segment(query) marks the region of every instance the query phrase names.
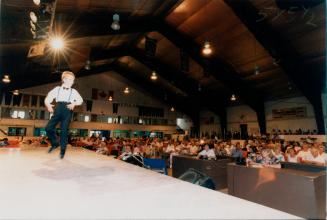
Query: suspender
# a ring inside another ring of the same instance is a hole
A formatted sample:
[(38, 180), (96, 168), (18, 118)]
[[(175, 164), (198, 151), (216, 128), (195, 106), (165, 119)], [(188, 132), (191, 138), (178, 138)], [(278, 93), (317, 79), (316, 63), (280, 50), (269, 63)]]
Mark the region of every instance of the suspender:
[[(56, 102), (58, 102), (58, 100), (60, 92), (61, 87), (59, 87), (56, 99)], [(70, 88), (70, 92), (67, 102), (70, 102), (70, 98), (72, 93), (72, 88)]]

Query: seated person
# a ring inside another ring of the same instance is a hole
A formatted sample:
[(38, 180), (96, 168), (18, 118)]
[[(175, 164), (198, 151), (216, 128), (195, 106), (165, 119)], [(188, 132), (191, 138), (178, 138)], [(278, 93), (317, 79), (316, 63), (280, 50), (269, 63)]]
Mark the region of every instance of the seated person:
[(319, 149), (317, 147), (313, 147), (312, 149), (311, 147), (311, 156), (307, 157), (303, 162), (304, 163), (312, 164), (320, 166), (325, 166), (325, 160), (319, 153)]
[(216, 157), (216, 156), (212, 146), (210, 148), (208, 144), (206, 144), (204, 148), (204, 150), (203, 150), (197, 155), (197, 159), (207, 159), (209, 160), (214, 159), (215, 161)]
[(325, 160), (325, 165), (327, 162), (327, 153), (325, 151), (325, 146), (322, 144), (320, 144), (319, 147), (319, 153)]
[(286, 152), (286, 160), (287, 162), (296, 163), (298, 162), (297, 157), (297, 156), (294, 149), (293, 148), (289, 148)]
[(261, 154), (257, 154), (255, 160), (257, 161), (248, 161), (248, 165), (258, 167), (270, 167), (281, 168), (281, 166), (280, 164), (273, 155), (271, 150), (267, 148), (261, 150)]
[(27, 149), (32, 148), (32, 140), (28, 139), (28, 140), (21, 141), (19, 144), (19, 147), (23, 150)]
[(134, 154), (132, 154), (127, 158), (124, 160), (127, 162), (138, 166), (143, 167), (143, 158), (141, 154), (140, 149), (137, 147), (135, 147), (133, 153)]
[(125, 150), (120, 156), (119, 155), (117, 159), (125, 161), (132, 155), (131, 147), (130, 146), (126, 146), (125, 149)]
[(43, 147), (48, 147), (47, 137), (46, 139), (46, 137), (42, 137), (40, 141), (40, 146)]
[(104, 154), (105, 155), (109, 154), (109, 151), (107, 147), (105, 142), (103, 140), (98, 147), (97, 146), (96, 153)]
[(298, 162), (300, 162), (308, 160), (309, 157), (310, 159), (311, 155), (310, 148), (308, 144), (309, 143), (304, 143), (302, 146), (302, 150), (299, 151), (297, 155), (298, 159)]
[(233, 148), (231, 152), (231, 156), (235, 159), (238, 159), (243, 157), (243, 153), (239, 144), (240, 143), (237, 143), (235, 148)]
[(10, 145), (8, 139), (9, 138), (5, 138), (1, 140), (0, 143), (0, 147), (5, 146), (6, 146)]
[(281, 146), (279, 145), (277, 145), (272, 152), (272, 153), (274, 156), (277, 163), (282, 161), (286, 161), (285, 160), (283, 153), (281, 151)]
[(218, 157), (222, 157), (220, 158), (225, 157), (227, 156), (227, 153), (223, 146), (217, 146), (216, 151), (217, 158)]

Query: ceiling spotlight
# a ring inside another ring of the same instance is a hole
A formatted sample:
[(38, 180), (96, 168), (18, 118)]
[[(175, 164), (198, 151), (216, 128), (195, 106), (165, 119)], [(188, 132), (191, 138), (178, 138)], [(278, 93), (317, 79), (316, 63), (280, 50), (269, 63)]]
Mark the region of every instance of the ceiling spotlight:
[(233, 94), (232, 93), (231, 100), (232, 101), (236, 101), (236, 96)]
[(198, 84), (198, 90), (200, 93), (201, 89), (202, 91), (201, 84)]
[(173, 112), (175, 111), (174, 107), (171, 107), (170, 111)]
[(116, 31), (120, 29), (120, 23), (119, 25), (120, 18), (118, 14), (114, 14), (113, 17), (113, 23), (111, 24), (111, 28)]
[(37, 23), (37, 17), (35, 13), (34, 12), (30, 12), (30, 14), (29, 15), (32, 22)]
[(90, 70), (91, 68), (91, 61), (89, 60), (87, 60), (85, 64), (85, 67), (83, 67), (87, 70)]
[(109, 96), (108, 101), (111, 101), (109, 102), (113, 101), (113, 97), (111, 96)]
[(129, 88), (127, 86), (124, 91), (125, 94), (129, 94), (130, 92)]
[(212, 54), (212, 51), (210, 43), (207, 41), (206, 41), (203, 46), (203, 47), (202, 51), (203, 55), (208, 56)]
[(18, 94), (19, 96), (19, 90), (14, 90), (13, 93), (13, 95), (17, 96)]
[(40, 0), (33, 0), (34, 4), (38, 6), (39, 4), (40, 6)]
[(254, 70), (254, 74), (257, 75), (261, 72), (260, 71), (259, 68), (257, 64), (255, 64)]
[(4, 78), (1, 80), (5, 83), (10, 83), (11, 81), (9, 77), (9, 75), (4, 75)]
[(157, 72), (153, 71), (150, 78), (152, 78), (150, 79), (154, 81), (158, 79), (156, 78), (158, 78), (156, 73)]
[(50, 42), (51, 47), (55, 50), (60, 50), (64, 47), (64, 43), (62, 39), (58, 37), (51, 39)]

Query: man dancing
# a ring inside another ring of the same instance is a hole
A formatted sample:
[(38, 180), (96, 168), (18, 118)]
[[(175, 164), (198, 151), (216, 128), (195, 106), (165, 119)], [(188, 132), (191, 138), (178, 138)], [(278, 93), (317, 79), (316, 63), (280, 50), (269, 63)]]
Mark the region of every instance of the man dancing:
[[(59, 146), (56, 136), (56, 130), (55, 132), (56, 125), (60, 122), (61, 126), (60, 141), (60, 158), (63, 159), (66, 150), (68, 130), (69, 125), (72, 115), (75, 106), (81, 105), (84, 101), (76, 89), (71, 88), (75, 80), (75, 76), (73, 72), (68, 71), (64, 71), (61, 76), (62, 81), (62, 85), (56, 87), (49, 92), (46, 97), (44, 102), (46, 107), (49, 112), (53, 114), (46, 127), (46, 131), (51, 143), (51, 146), (48, 153), (50, 153)], [(55, 98), (56, 106), (51, 104)]]

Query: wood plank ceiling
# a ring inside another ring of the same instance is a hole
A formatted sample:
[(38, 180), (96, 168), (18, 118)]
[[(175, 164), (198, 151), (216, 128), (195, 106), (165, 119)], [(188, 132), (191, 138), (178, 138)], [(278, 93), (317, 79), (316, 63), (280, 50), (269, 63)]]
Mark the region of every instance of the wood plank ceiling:
[[(197, 45), (201, 46), (206, 40), (211, 43), (215, 59), (223, 61), (225, 66), (231, 69), (243, 87), (239, 91), (246, 91), (247, 85), (252, 94), (261, 94), (264, 100), (269, 100), (303, 95), (301, 91), (278, 63), (258, 40), (224, 0), (176, 0), (172, 1), (156, 0), (58, 0), (57, 4), (54, 28), (66, 33), (71, 51), (67, 54), (67, 66), (77, 73), (81, 71), (85, 75), (84, 65), (87, 60), (92, 60), (92, 67), (107, 65), (112, 63), (127, 66), (147, 82), (153, 66), (145, 65), (133, 51), (145, 52), (145, 36), (157, 39), (156, 59), (162, 65), (185, 78), (185, 86), (172, 81), (171, 75), (163, 75), (157, 83), (161, 89), (183, 97), (196, 97), (200, 99), (204, 97), (220, 97), (213, 102), (219, 102), (230, 105), (230, 96), (236, 92), (232, 82), (227, 83), (219, 77), (226, 70), (222, 69), (210, 69), (215, 72), (208, 75), (204, 74), (203, 64), (191, 56), (189, 60), (189, 71), (183, 74), (180, 68), (180, 49), (176, 43), (168, 39), (158, 26), (163, 22), (173, 28), (183, 36), (187, 36)], [(48, 81), (56, 80), (58, 76), (53, 76), (53, 67), (51, 63), (41, 63), (25, 58), (29, 48), (34, 42), (29, 31), (28, 13), (36, 8), (32, 1), (4, 0), (1, 3), (1, 21), (0, 40), (2, 75), (9, 72), (14, 80), (12, 84), (6, 89), (17, 89), (47, 82), (47, 80), (37, 80), (41, 72), (47, 71)], [(251, 4), (259, 11), (265, 14), (265, 21), (288, 42), (299, 53), (311, 70), (309, 74), (318, 75), (317, 79), (322, 79), (325, 71), (325, 2), (309, 8), (278, 16), (280, 9), (274, 0), (250, 0)], [(110, 28), (113, 13), (121, 14), (121, 31), (113, 32)], [(34, 77), (34, 80), (14, 82), (27, 77)], [(101, 59), (94, 59), (93, 54), (100, 54)], [(121, 52), (109, 52), (115, 48)], [(207, 105), (211, 98), (201, 104)], [(256, 65), (260, 74), (255, 74)], [(204, 93), (195, 94), (202, 89)], [(248, 100), (238, 100), (244, 103)], [(114, 54), (106, 57), (108, 53)]]

